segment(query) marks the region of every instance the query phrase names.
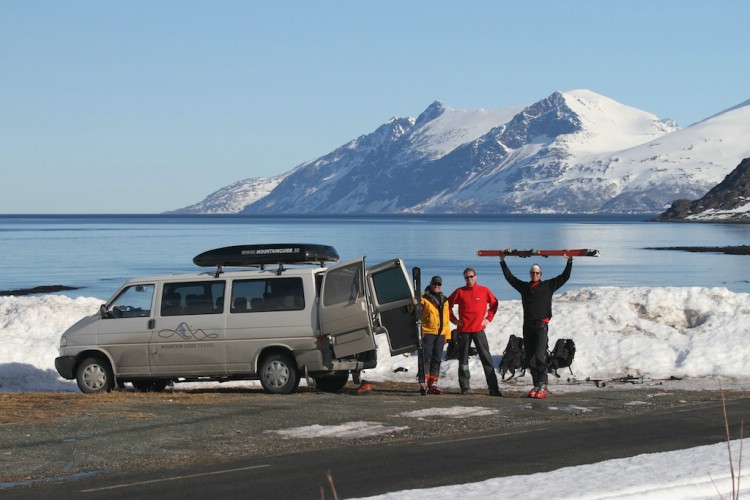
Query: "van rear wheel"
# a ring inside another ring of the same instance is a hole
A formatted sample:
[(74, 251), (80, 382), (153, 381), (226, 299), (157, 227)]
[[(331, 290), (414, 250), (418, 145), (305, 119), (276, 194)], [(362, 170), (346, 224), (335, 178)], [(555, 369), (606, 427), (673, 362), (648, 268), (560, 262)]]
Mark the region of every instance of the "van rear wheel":
[(157, 379), (155, 380), (135, 380), (131, 382), (134, 388), (138, 392), (160, 392), (164, 390), (169, 383), (165, 380)]
[(300, 378), (295, 361), (291, 356), (281, 353), (275, 353), (264, 357), (261, 363), (259, 372), (261, 384), (265, 392), (275, 394), (288, 394), (294, 391), (299, 384)]
[(83, 360), (79, 365), (76, 371), (76, 379), (79, 389), (84, 393), (90, 394), (111, 391), (114, 385), (114, 377), (112, 369), (107, 361), (97, 357), (91, 357)]
[(331, 375), (323, 376), (315, 378), (316, 387), (319, 391), (326, 392), (336, 392), (345, 387), (349, 377), (349, 373), (345, 371), (343, 372), (337, 372)]

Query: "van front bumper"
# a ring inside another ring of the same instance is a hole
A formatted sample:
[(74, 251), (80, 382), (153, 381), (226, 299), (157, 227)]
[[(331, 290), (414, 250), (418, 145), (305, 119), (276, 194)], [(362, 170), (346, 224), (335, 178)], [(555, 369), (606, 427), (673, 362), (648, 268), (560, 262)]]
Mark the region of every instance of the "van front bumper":
[(75, 356), (62, 356), (55, 359), (55, 368), (62, 378), (66, 379), (71, 380), (75, 378), (74, 371), (76, 360)]

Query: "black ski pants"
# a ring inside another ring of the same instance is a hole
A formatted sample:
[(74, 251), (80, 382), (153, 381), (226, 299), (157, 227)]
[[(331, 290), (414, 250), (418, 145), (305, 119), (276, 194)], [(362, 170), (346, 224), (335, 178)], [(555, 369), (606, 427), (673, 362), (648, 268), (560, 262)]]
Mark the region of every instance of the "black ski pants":
[(547, 384), (548, 380), (547, 372), (548, 368), (548, 326), (547, 322), (536, 320), (524, 320), (523, 329), (524, 348), (526, 357), (527, 365), (532, 376), (533, 383), (535, 387)]
[(459, 350), (459, 371), (458, 375), (460, 387), (462, 391), (470, 389), (470, 373), (468, 361), (470, 347), (473, 340), (482, 364), (488, 386), (490, 393), (499, 392), (498, 382), (485, 331), (481, 331), (472, 333), (462, 332), (458, 332)]

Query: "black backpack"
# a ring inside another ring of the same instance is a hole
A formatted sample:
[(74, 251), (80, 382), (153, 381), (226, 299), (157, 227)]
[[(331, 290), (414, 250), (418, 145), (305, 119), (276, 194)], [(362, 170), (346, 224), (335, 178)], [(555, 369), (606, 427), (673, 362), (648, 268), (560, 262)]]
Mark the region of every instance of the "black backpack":
[(575, 342), (569, 338), (561, 338), (557, 340), (553, 349), (548, 356), (548, 373), (554, 373), (555, 376), (559, 378), (561, 376), (557, 373), (557, 369), (561, 368), (568, 367), (572, 375), (573, 373), (571, 367), (575, 356), (576, 350)]
[(508, 371), (511, 374), (509, 379), (514, 378), (516, 370), (522, 370), (522, 373), (518, 376), (524, 376), (526, 367), (526, 361), (524, 353), (524, 345), (523, 338), (514, 335), (510, 335), (509, 340), (503, 353), (499, 369), (501, 376), (501, 380), (505, 380), (505, 376)]
[[(459, 350), (458, 333), (456, 329), (453, 329), (451, 333), (451, 339), (447, 343), (446, 356), (445, 360), (459, 359), (460, 355)], [(469, 348), (469, 357), (477, 355), (477, 349), (471, 345)]]

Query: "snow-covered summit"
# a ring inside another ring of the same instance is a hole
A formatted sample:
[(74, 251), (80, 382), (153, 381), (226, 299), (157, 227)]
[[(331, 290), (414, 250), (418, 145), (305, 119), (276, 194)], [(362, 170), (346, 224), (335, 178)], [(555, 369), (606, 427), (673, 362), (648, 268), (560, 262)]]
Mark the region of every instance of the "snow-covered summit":
[(473, 110), (458, 110), (447, 107), (439, 101), (435, 101), (416, 120), (413, 128), (409, 131), (405, 140), (411, 144), (411, 149), (418, 154), (423, 153), (425, 158), (439, 158), (460, 146), (480, 138), (494, 128), (511, 120), (513, 116), (522, 110), (524, 106), (498, 110), (477, 109)]
[(584, 133), (578, 135), (579, 141), (569, 141), (571, 150), (591, 153), (600, 152), (610, 152), (626, 149), (666, 135), (680, 129), (675, 122), (662, 120), (655, 115), (620, 103), (614, 100), (587, 90), (575, 90), (561, 94), (566, 105), (581, 121), (581, 128)]

